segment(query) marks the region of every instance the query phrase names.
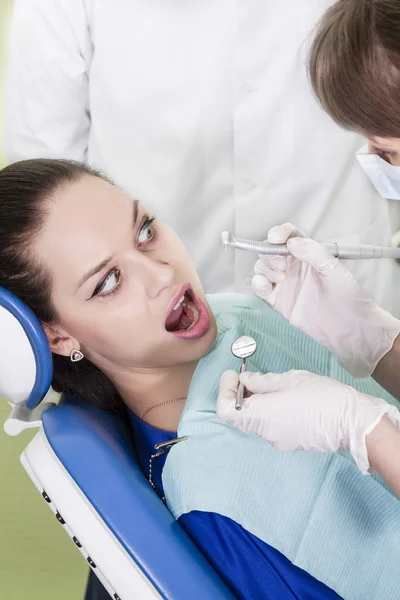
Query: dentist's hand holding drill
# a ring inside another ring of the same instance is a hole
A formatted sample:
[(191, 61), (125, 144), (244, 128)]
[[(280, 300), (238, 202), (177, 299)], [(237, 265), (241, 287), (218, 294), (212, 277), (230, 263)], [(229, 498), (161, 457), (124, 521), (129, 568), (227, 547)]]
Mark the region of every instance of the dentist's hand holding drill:
[[(271, 243), (286, 243), (292, 255), (288, 257), (262, 256), (255, 265), (255, 275), (252, 282), (256, 295), (265, 301), (292, 324), (307, 334), (335, 355), (342, 366), (355, 377), (363, 377), (373, 374), (378, 363), (390, 350), (400, 331), (400, 321), (366, 297), (360, 286), (342, 261), (332, 256), (320, 243), (303, 236), (291, 223), (270, 229), (267, 240)], [(396, 392), (400, 395), (400, 381)]]
[[(302, 371), (276, 374), (245, 373), (239, 376), (251, 396), (245, 400), (243, 410), (236, 412), (234, 400), (239, 379), (238, 373), (229, 370), (221, 379), (217, 411), (219, 417), (241, 430), (259, 434), (281, 451), (311, 450), (325, 452), (343, 449), (349, 450), (361, 471), (366, 474), (371, 467), (382, 475), (400, 497), (400, 412), (384, 401), (361, 393), (337, 381)], [(287, 243), (291, 257), (263, 256), (257, 261), (252, 284), (256, 294), (296, 327), (313, 338), (335, 355), (342, 366), (357, 378), (372, 375), (394, 395), (400, 396), (400, 321), (366, 297), (359, 285), (345, 265), (318, 243), (305, 237), (292, 224), (285, 224), (269, 230), (268, 243)]]

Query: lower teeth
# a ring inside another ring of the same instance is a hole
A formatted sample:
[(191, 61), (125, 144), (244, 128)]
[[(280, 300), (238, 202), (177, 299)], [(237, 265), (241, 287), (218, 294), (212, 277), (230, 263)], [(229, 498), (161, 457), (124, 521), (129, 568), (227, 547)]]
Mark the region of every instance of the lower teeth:
[(196, 324), (198, 320), (198, 312), (197, 315), (196, 314), (192, 323), (187, 329), (187, 331), (191, 330)]
[(195, 303), (191, 303), (191, 306), (188, 305), (187, 301), (183, 301), (183, 305), (185, 309), (191, 312), (193, 316), (193, 320), (191, 324), (186, 328), (181, 329), (187, 331), (188, 331), (192, 329), (196, 324), (198, 320), (199, 316), (199, 312), (194, 304)]

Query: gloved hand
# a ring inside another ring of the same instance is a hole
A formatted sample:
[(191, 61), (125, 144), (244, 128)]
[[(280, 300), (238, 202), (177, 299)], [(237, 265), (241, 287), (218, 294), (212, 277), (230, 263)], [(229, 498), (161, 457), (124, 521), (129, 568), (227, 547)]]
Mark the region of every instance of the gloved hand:
[(350, 272), (340, 260), (334, 257), (320, 244), (313, 240), (307, 238), (289, 223), (270, 229), (267, 240), (271, 243), (287, 243), (292, 255), (287, 257), (260, 256), (254, 267), (255, 273), (252, 282), (256, 295), (268, 303), (292, 324), (307, 334), (335, 355), (342, 366), (356, 377), (364, 377), (371, 374), (380, 360), (391, 348), (400, 331), (400, 321), (366, 297), (360, 286)]
[[(400, 428), (400, 414), (397, 408), (380, 399), (363, 394), (340, 382), (304, 371), (292, 371), (281, 374), (263, 374), (246, 372), (240, 375), (233, 371), (226, 371), (221, 378), (217, 409), (218, 417), (242, 431), (254, 433), (262, 437), (274, 446), (277, 450), (291, 452), (298, 450), (326, 452), (332, 452), (340, 449), (349, 450), (362, 473), (368, 473), (370, 467), (366, 444), (366, 437), (378, 424), (385, 413), (396, 426)], [(242, 411), (235, 410), (235, 400), (239, 379), (252, 395), (244, 399)]]

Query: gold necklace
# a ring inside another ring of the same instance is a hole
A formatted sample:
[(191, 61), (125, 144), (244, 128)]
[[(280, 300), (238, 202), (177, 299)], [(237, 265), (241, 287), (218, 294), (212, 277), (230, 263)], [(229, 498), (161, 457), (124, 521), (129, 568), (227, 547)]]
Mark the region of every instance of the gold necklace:
[(147, 409), (140, 417), (139, 417), (142, 421), (145, 415), (146, 415), (152, 410), (156, 408), (160, 407), (164, 405), (173, 403), (188, 399), (186, 398), (188, 397), (179, 397), (173, 399), (161, 402)]

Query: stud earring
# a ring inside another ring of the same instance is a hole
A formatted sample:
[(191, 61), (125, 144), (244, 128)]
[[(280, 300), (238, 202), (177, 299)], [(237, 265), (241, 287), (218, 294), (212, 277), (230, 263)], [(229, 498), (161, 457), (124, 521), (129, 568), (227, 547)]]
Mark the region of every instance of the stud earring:
[(70, 354), (70, 358), (71, 362), (78, 362), (84, 358), (84, 356), (82, 352), (78, 350), (72, 350)]

